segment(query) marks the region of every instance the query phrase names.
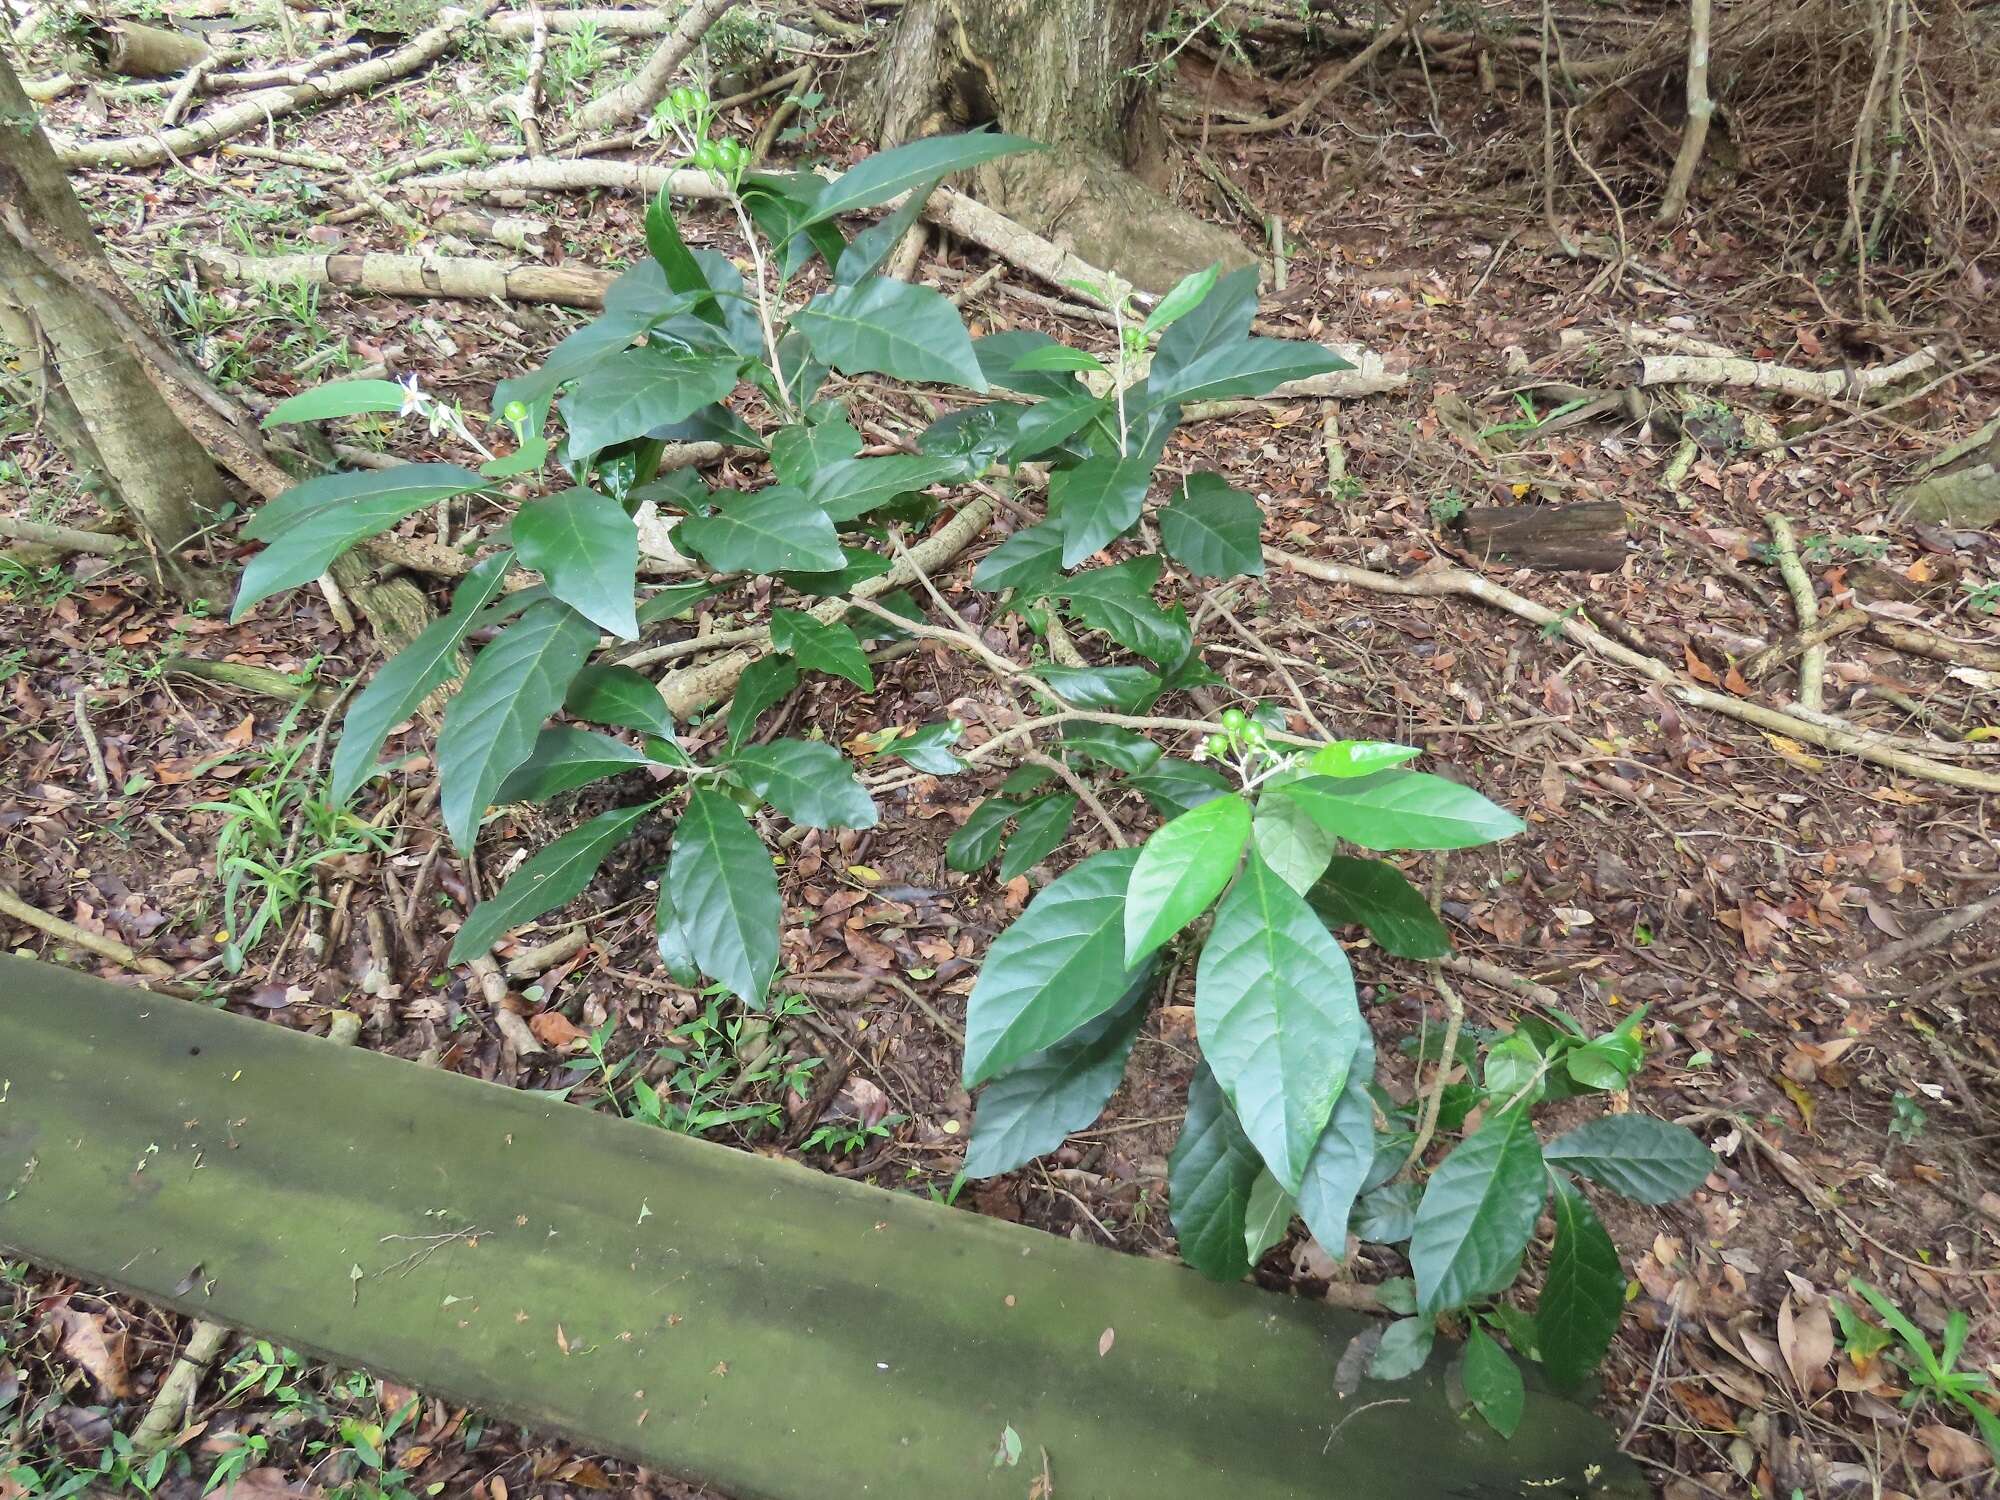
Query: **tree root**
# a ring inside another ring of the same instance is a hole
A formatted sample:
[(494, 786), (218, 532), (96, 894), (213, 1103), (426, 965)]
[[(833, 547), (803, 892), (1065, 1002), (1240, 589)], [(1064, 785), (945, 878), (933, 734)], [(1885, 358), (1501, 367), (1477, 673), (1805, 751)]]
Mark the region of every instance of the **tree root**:
[(1689, 683), (1665, 664), (1615, 640), (1578, 619), (1560, 613), (1478, 575), (1457, 568), (1440, 568), (1402, 578), (1356, 567), (1297, 556), (1267, 544), (1262, 551), (1267, 560), (1303, 576), (1381, 593), (1418, 597), (1463, 597), (1478, 600), (1556, 633), (1610, 661), (1642, 674), (1680, 702), (1838, 753), (1847, 754), (1908, 776), (1982, 793), (2000, 792), (2000, 774), (1944, 764), (1907, 750), (1870, 731), (1836, 726), (1735, 698)]
[(141, 955), (124, 943), (107, 935), (94, 934), (25, 902), (4, 886), (0, 886), (0, 914), (31, 926), (59, 940), (87, 950), (122, 967), (153, 978), (172, 979), (176, 972), (162, 960)]
[(1641, 359), (1637, 383), (1642, 386), (1663, 385), (1700, 385), (1761, 389), (1811, 401), (1867, 400), (1899, 382), (1936, 366), (1941, 351), (1933, 347), (1919, 350), (1892, 363), (1864, 369), (1820, 372), (1742, 358), (1721, 358), (1686, 355), (1647, 355)]
[(160, 1384), (145, 1415), (131, 1435), (131, 1445), (138, 1458), (149, 1458), (178, 1433), (194, 1396), (210, 1365), (226, 1344), (231, 1331), (222, 1325), (198, 1319), (194, 1322), (187, 1343)]
[[(1793, 601), (1798, 631), (1802, 640), (1812, 635), (1821, 620), (1812, 582), (1801, 560), (1789, 519), (1773, 511), (1765, 517), (1772, 539), (1773, 550), (1779, 571)], [(1800, 655), (1798, 702), (1802, 709), (1816, 713), (1824, 710), (1824, 680), (1827, 652), (1824, 642), (1813, 640), (1803, 645)]]

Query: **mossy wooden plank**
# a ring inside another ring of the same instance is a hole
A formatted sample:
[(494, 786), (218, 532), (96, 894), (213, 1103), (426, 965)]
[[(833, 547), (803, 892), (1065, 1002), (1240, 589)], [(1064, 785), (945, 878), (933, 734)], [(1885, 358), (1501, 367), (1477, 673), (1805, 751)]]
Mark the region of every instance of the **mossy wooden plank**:
[[(1643, 1493), (1603, 1424), (1581, 1407), (1535, 1390), (1516, 1438), (1506, 1442), (1448, 1404), (1443, 1356), (1415, 1380), (1335, 1396), (1334, 1365), (1362, 1319), (1315, 1304), (1207, 1281), (1171, 1264), (1128, 1257), (358, 1050), (335, 1049), (277, 1027), (8, 957), (0, 964), (0, 1248), (39, 1261), (712, 1484), (737, 1498), (1021, 1496), (1044, 1448), (1063, 1500), (1253, 1500), (1330, 1495), (1362, 1500)], [(1009, 1425), (1026, 1447), (1021, 1468), (996, 1468), (992, 1457)]]

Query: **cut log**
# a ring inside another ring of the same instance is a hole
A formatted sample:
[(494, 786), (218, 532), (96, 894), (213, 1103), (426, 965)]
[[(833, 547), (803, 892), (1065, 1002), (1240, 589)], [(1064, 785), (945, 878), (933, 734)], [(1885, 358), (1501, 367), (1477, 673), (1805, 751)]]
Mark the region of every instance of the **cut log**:
[(211, 50), (205, 41), (173, 30), (149, 26), (126, 20), (88, 20), (82, 28), (82, 41), (99, 63), (110, 71), (131, 78), (174, 78), (211, 57)]
[(1547, 571), (1606, 572), (1619, 568), (1627, 556), (1627, 518), (1622, 506), (1613, 502), (1591, 502), (1574, 504), (1483, 507), (1465, 510), (1459, 522), (1467, 552), (1492, 565)]
[(236, 286), (303, 282), (402, 297), (484, 299), (550, 303), (587, 308), (599, 308), (616, 274), (582, 268), (431, 255), (316, 253), (253, 257), (222, 249), (205, 248), (188, 252), (189, 264), (206, 283)]
[(9, 957), (0, 959), (0, 1046), (12, 1084), (0, 1125), (0, 1249), (22, 1258), (438, 1395), (744, 1498), (1023, 1496), (1048, 1463), (1060, 1495), (1106, 1500), (1269, 1500), (1556, 1496), (1635, 1500), (1649, 1492), (1604, 1422), (1525, 1369), (1525, 1413), (1508, 1441), (1453, 1405), (1457, 1351), (1441, 1338), (1424, 1371), (1336, 1394), (1336, 1364), (1371, 1318), (1314, 1300), (1213, 1282), (1162, 1260), (1127, 1255), (357, 1048), (326, 1046), (291, 1029)]

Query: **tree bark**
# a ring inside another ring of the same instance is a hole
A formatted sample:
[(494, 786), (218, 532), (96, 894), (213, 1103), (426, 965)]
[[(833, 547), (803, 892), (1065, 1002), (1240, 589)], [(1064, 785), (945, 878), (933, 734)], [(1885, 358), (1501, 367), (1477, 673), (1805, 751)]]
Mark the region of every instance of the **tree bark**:
[(71, 456), (80, 468), (100, 472), (149, 543), (164, 580), (184, 591), (199, 586), (195, 574), (179, 556), (229, 499), (224, 482), (208, 455), (170, 408), (125, 337), (116, 314), (119, 284), (8, 61), (0, 55), (0, 299), (11, 306), (7, 324), (18, 332), (31, 328), (49, 365), (44, 385), (57, 386), (76, 418), (57, 427), (78, 426), (89, 441)]
[(881, 102), (878, 137), (885, 148), (922, 136), (989, 125), (1042, 142), (1048, 151), (991, 162), (973, 174), (981, 199), (1094, 264), (1109, 266), (1142, 288), (1162, 292), (1182, 276), (1217, 260), (1236, 267), (1254, 259), (1233, 236), (1178, 207), (1138, 175), (1165, 166), (1165, 139), (1147, 83), (1134, 72), (1145, 56), (1147, 38), (1168, 12), (1167, 0), (908, 0), (869, 91)]

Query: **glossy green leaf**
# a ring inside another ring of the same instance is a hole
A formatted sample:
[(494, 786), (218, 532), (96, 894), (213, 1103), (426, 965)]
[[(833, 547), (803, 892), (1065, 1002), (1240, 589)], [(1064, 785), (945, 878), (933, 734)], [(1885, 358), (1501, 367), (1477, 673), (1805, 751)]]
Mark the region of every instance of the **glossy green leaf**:
[(1329, 926), (1361, 924), (1386, 953), (1405, 958), (1424, 959), (1443, 957), (1450, 952), (1449, 934), (1428, 901), (1392, 863), (1335, 855), (1308, 894), (1309, 902)]
[(1207, 1065), (1200, 1065), (1190, 1084), (1186, 1117), (1169, 1161), (1169, 1206), (1183, 1261), (1208, 1277), (1223, 1282), (1239, 1280), (1251, 1270), (1246, 1235), (1250, 1194), (1265, 1168)]
[(376, 769), (376, 758), (394, 726), (411, 717), (433, 689), (459, 675), (458, 650), (482, 610), (499, 594), (514, 555), (502, 550), (477, 563), (455, 589), (450, 612), (427, 625), (408, 646), (381, 666), (349, 705), (331, 761), (327, 797), (335, 805), (344, 805)]
[(1041, 457), (1060, 447), (1095, 420), (1115, 410), (1111, 398), (1097, 396), (1087, 391), (1077, 391), (1048, 398), (1032, 408), (1021, 417), (1007, 451), (1007, 458), (1016, 463)]
[(289, 489), (255, 512), (241, 530), (242, 538), (268, 544), (245, 565), (231, 619), (239, 622), (256, 603), (281, 591), (309, 583), (321, 576), (336, 558), (357, 543), (389, 529), (405, 517), (445, 499), (485, 487), (485, 478), (452, 463), (403, 464), (393, 469), (342, 472), (311, 479)]
[(771, 637), (773, 649), (791, 655), (801, 669), (819, 671), (846, 679), (866, 691), (873, 691), (874, 678), (859, 641), (850, 627), (840, 622), (825, 623), (809, 613), (777, 608), (771, 616)]
[[(669, 186), (664, 183), (649, 204), (645, 218), (645, 236), (649, 250), (660, 268), (668, 288), (677, 293), (700, 294), (710, 291), (708, 279), (681, 237), (673, 211)], [(716, 326), (722, 326), (722, 314), (712, 296), (701, 296), (691, 309), (695, 315)]]
[(855, 235), (853, 242), (839, 255), (836, 279), (838, 285), (853, 285), (878, 270), (917, 222), (927, 201), (940, 185), (941, 178), (935, 176), (914, 185), (894, 211)]
[(1180, 369), (1161, 374), (1157, 359), (1148, 374), (1148, 400), (1153, 403), (1177, 402), (1184, 403), (1266, 395), (1288, 381), (1351, 368), (1351, 364), (1325, 346), (1300, 340), (1252, 337), (1215, 347)]
[(1520, 1368), (1476, 1320), (1469, 1330), (1459, 1370), (1460, 1381), (1468, 1399), (1484, 1419), (1503, 1438), (1512, 1437), (1522, 1419), (1525, 1403), (1525, 1389)]
[(879, 205), (901, 193), (944, 176), (1007, 155), (1045, 149), (1034, 141), (997, 132), (929, 136), (868, 156), (820, 189), (812, 200), (807, 222), (822, 222), (850, 212)]
[[(1422, 1190), (1415, 1182), (1394, 1180), (1366, 1188), (1356, 1203), (1351, 1224), (1353, 1233), (1366, 1243), (1393, 1245), (1409, 1240), (1413, 1233)], [(1389, 1165), (1391, 1172), (1400, 1166), (1407, 1144)], [(1379, 1170), (1381, 1153), (1378, 1149), (1377, 1166)]]
[(1230, 486), (1214, 473), (1203, 471), (1189, 475), (1171, 502), (1159, 511), (1160, 537), (1169, 555), (1199, 577), (1262, 576), (1264, 564), (1261, 552), (1262, 509), (1252, 496)]
[(1309, 757), (1306, 767), (1310, 774), (1340, 779), (1360, 777), (1399, 765), (1421, 754), (1418, 748), (1385, 742), (1347, 740), (1323, 745)]
[(786, 697), (798, 682), (798, 668), (787, 656), (764, 656), (750, 663), (740, 677), (732, 701), (727, 722), (726, 743), (732, 750), (747, 738), (763, 712)]
[(629, 744), (595, 732), (568, 726), (552, 726), (541, 731), (529, 756), (509, 774), (492, 797), (496, 806), (519, 802), (543, 802), (561, 792), (655, 763), (643, 751)]
[(639, 635), (634, 602), (639, 539), (634, 521), (616, 501), (590, 488), (575, 487), (556, 494), (531, 500), (521, 506), (512, 523), (512, 537), (522, 566), (543, 573), (551, 594), (612, 635), (629, 640)]
[(1393, 1322), (1385, 1329), (1369, 1367), (1370, 1378), (1383, 1381), (1396, 1381), (1409, 1377), (1421, 1369), (1428, 1359), (1435, 1339), (1435, 1323), (1430, 1317), (1409, 1317)]
[(330, 382), (296, 394), (281, 401), (265, 416), (259, 427), (265, 430), (281, 425), (370, 413), (401, 412), (409, 391), (396, 381), (377, 379), (359, 379)]
[(1090, 569), (1063, 580), (1055, 591), (1067, 600), (1073, 614), (1087, 627), (1102, 630), (1119, 644), (1162, 665), (1180, 661), (1192, 649), (1192, 636), (1185, 617), (1165, 610), (1151, 597), (1162, 567), (1159, 557), (1149, 555), (1111, 566)]
[(1389, 770), (1353, 779), (1314, 776), (1273, 786), (1273, 794), (1294, 799), (1326, 830), (1365, 848), (1379, 851), (1470, 848), (1515, 835), (1524, 829), (1522, 821), (1470, 788), (1429, 773)]
[(675, 983), (687, 988), (697, 987), (701, 981), (699, 967), (686, 934), (673, 907), (669, 879), (663, 870), (658, 882), (655, 916), (656, 948), (663, 964)]
[(1557, 1172), (1552, 1177), (1555, 1234), (1535, 1320), (1536, 1346), (1551, 1382), (1564, 1391), (1579, 1386), (1603, 1357), (1615, 1335), (1624, 1303), (1625, 1277), (1615, 1245), (1580, 1191)]
[(1417, 1213), (1408, 1254), (1426, 1316), (1461, 1306), (1501, 1289), (1511, 1278), (1542, 1208), (1547, 1177), (1539, 1144), (1525, 1110), (1513, 1110), (1490, 1119), (1457, 1146), (1432, 1174)]
[(563, 603), (546, 598), (531, 606), (478, 654), (460, 692), (450, 703), (437, 742), (436, 756), (442, 779), (441, 812), (455, 847), (464, 853), (473, 847), (483, 815), (506, 777), (532, 754), (541, 725), (562, 705), (568, 686), (597, 642), (597, 628)]
[(791, 486), (777, 485), (736, 498), (715, 516), (684, 518), (675, 529), (675, 542), (684, 550), (693, 552), (716, 570), (767, 573), (788, 569), (823, 571), (843, 567), (845, 559), (831, 519)]
[(946, 845), (945, 858), (949, 868), (965, 873), (974, 872), (998, 856), (1005, 838), (1007, 823), (1020, 805), (1002, 797), (989, 797), (975, 807), (963, 825), (953, 833)]
[(1659, 1205), (1685, 1197), (1700, 1187), (1715, 1167), (1714, 1155), (1698, 1136), (1685, 1127), (1640, 1114), (1621, 1114), (1589, 1121), (1551, 1141), (1542, 1153), (1550, 1164), (1562, 1166), (1644, 1204)]
[(958, 462), (950, 456), (898, 454), (878, 457), (833, 459), (820, 467), (802, 486), (809, 502), (827, 513), (837, 525), (844, 525), (893, 502), (899, 497), (955, 475)]
[(916, 442), (920, 453), (949, 461), (954, 466), (948, 477), (954, 481), (978, 478), (1009, 452), (1022, 422), (1033, 409), (1015, 402), (995, 401), (965, 407), (939, 417), (917, 435)]
[(1145, 319), (1141, 330), (1148, 335), (1157, 334), (1199, 307), (1215, 288), (1221, 273), (1221, 266), (1218, 262), (1203, 269), (1187, 274), (1158, 302)]
[(646, 595), (638, 604), (635, 612), (638, 623), (643, 628), (679, 617), (719, 591), (717, 585), (704, 582), (667, 585)]
[(939, 722), (923, 726), (884, 745), (880, 753), (901, 759), (919, 770), (936, 775), (950, 775), (965, 769), (965, 763), (950, 752), (964, 731), (949, 722)]
[(975, 587), (994, 592), (1011, 588), (1029, 598), (1038, 596), (1054, 583), (1062, 568), (1062, 537), (1060, 523), (1049, 519), (1014, 533), (985, 556), (974, 570), (972, 581)]
[(1267, 1165), (1290, 1192), (1299, 1190), (1307, 1160), (1331, 1116), (1364, 1033), (1351, 972), (1343, 952), (1302, 898), (1253, 853), (1219, 907), (1197, 967), (1195, 1023), (1205, 1057)]
[(778, 575), (788, 586), (800, 592), (817, 597), (833, 597), (850, 593), (859, 583), (889, 572), (893, 566), (892, 560), (880, 553), (843, 545), (845, 562), (839, 570), (813, 572), (785, 571)]
[(1037, 330), (1015, 329), (984, 336), (974, 341), (975, 355), (989, 384), (1010, 391), (1052, 399), (1074, 395), (1080, 389), (1073, 375), (1064, 372), (1042, 371), (1016, 371), (1017, 362), (1030, 351), (1057, 345), (1057, 340)]
[(1211, 766), (1168, 757), (1160, 760), (1150, 769), (1130, 777), (1126, 784), (1140, 791), (1162, 817), (1175, 817), (1213, 798), (1229, 794), (1231, 787), (1227, 779)]
[(831, 368), (849, 375), (875, 371), (905, 381), (947, 383), (984, 393), (989, 387), (957, 309), (935, 290), (881, 277), (817, 295), (793, 315), (792, 325), (805, 336), (816, 356)]
[(746, 746), (731, 753), (728, 763), (750, 789), (795, 823), (814, 828), (870, 828), (878, 821), (878, 810), (841, 751), (823, 742), (783, 739), (759, 746)]
[(750, 1004), (763, 1001), (779, 957), (782, 903), (772, 858), (735, 804), (718, 792), (698, 790), (692, 792), (676, 830), (667, 875), (673, 908), (701, 971)]
[(676, 739), (675, 726), (655, 683), (631, 667), (605, 664), (586, 665), (573, 680), (565, 697), (564, 708), (573, 716), (594, 723), (635, 729), (671, 742)]
[(1209, 800), (1158, 829), (1145, 842), (1133, 870), (1125, 912), (1126, 962), (1135, 964), (1167, 942), (1207, 909), (1233, 878), (1252, 829), (1250, 804), (1233, 794)]
[(794, 423), (780, 428), (770, 436), (769, 446), (772, 468), (780, 480), (803, 490), (817, 473), (830, 464), (856, 458), (863, 445), (862, 437), (843, 416), (821, 421)]
[(1064, 542), (1061, 562), (1065, 568), (1079, 565), (1138, 521), (1158, 457), (1156, 452), (1135, 447), (1127, 456), (1093, 457), (1073, 468), (1057, 470), (1049, 480), (1050, 506), (1060, 514)]
[(1087, 708), (1106, 708), (1124, 712), (1134, 712), (1150, 702), (1157, 694), (1160, 684), (1159, 676), (1136, 665), (1071, 667), (1044, 666), (1036, 672), (1040, 680), (1072, 706)]
[(1007, 840), (997, 877), (1003, 884), (1027, 872), (1064, 842), (1078, 804), (1075, 796), (1065, 793), (1052, 793), (1032, 800), (1017, 811), (1015, 830)]
[(1338, 1259), (1346, 1257), (1347, 1236), (1354, 1206), (1370, 1171), (1376, 1153), (1375, 1108), (1369, 1089), (1375, 1071), (1374, 1043), (1365, 1033), (1350, 1065), (1347, 1080), (1326, 1125), (1307, 1160), (1297, 1199), (1297, 1210), (1314, 1237), (1328, 1253)]
[(1081, 757), (1132, 774), (1148, 772), (1164, 758), (1160, 747), (1142, 733), (1116, 725), (1073, 720), (1062, 727), (1061, 742), (1066, 756)]
[(1489, 1045), (1486, 1051), (1483, 1066), (1482, 1084), (1489, 1099), (1495, 1107), (1509, 1107), (1517, 1103), (1530, 1108), (1540, 1096), (1539, 1076), (1543, 1059), (1533, 1040), (1523, 1032), (1517, 1031)]
[(1248, 265), (1221, 277), (1206, 296), (1172, 323), (1160, 337), (1149, 370), (1149, 383), (1158, 382), (1163, 390), (1181, 378), (1181, 373), (1192, 363), (1213, 352), (1248, 340), (1257, 305), (1258, 277), (1257, 268)]
[(1331, 860), (1337, 840), (1312, 820), (1298, 804), (1281, 797), (1261, 797), (1256, 810), (1253, 835), (1260, 858), (1294, 890), (1307, 896)]
[(1118, 1087), (1145, 1015), (1145, 999), (1154, 976), (1154, 965), (1145, 965), (1117, 1006), (1055, 1045), (1027, 1057), (995, 1079), (979, 1095), (963, 1169), (968, 1178), (988, 1178), (1008, 1172), (1061, 1145), (1069, 1133), (1093, 1123)]
[(1246, 1208), (1245, 1240), (1248, 1259), (1253, 1267), (1285, 1236), (1294, 1214), (1295, 1200), (1266, 1168), (1253, 1184)]
[(580, 383), (558, 402), (567, 429), (570, 452), (590, 456), (621, 442), (646, 435), (655, 428), (683, 420), (729, 394), (739, 382), (740, 360), (730, 355), (688, 355), (657, 342), (611, 355), (592, 367), (588, 381)]
[(522, 864), (494, 896), (472, 909), (455, 938), (447, 962), (458, 964), (484, 955), (505, 932), (568, 902), (583, 891), (611, 851), (628, 837), (636, 825), (659, 805), (656, 801), (605, 812), (554, 841)]
[(963, 1082), (970, 1089), (1030, 1054), (1055, 1044), (1081, 1025), (1113, 1007), (1129, 988), (1132, 977), (1123, 961), (1123, 916), (1126, 887), (1138, 850), (1105, 850), (1084, 860), (1039, 893), (1021, 915), (991, 943), (967, 1005)]
[(1037, 347), (1026, 352), (1012, 367), (1013, 374), (1045, 371), (1064, 371), (1109, 374), (1102, 360), (1086, 352), (1057, 343)]

